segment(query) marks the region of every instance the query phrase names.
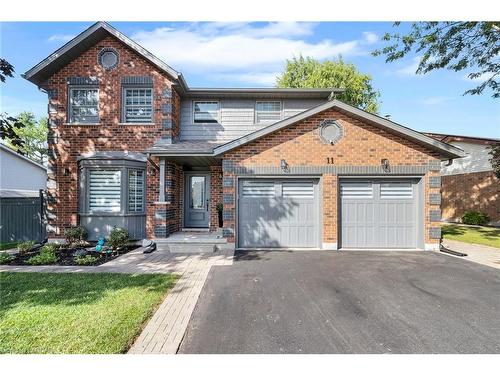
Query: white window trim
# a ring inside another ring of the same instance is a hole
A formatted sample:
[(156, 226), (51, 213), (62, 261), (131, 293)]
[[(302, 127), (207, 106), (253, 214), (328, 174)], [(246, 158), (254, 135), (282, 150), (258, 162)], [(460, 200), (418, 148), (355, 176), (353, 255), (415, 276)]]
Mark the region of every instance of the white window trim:
[[(67, 98), (67, 118), (68, 120), (66, 124), (71, 125), (91, 125), (95, 126), (100, 124), (100, 93), (98, 86), (88, 85), (68, 85)], [(73, 120), (73, 107), (71, 102), (72, 100), (72, 90), (97, 90), (97, 112), (98, 122), (77, 122)]]
[[(121, 120), (120, 125), (155, 125), (154, 120), (155, 113), (154, 106), (154, 90), (152, 86), (132, 86), (122, 85), (121, 102)], [(126, 103), (125, 105), (126, 98), (126, 90), (151, 90), (151, 118), (149, 122), (140, 122), (134, 121), (126, 122)]]
[[(220, 123), (220, 114), (221, 110), (220, 101), (216, 100), (193, 100), (191, 104), (192, 104), (192, 124), (195, 125), (211, 125), (215, 124)], [(195, 119), (195, 103), (217, 103), (217, 122), (196, 122)]]
[(258, 118), (257, 113), (258, 113), (257, 108), (257, 104), (260, 103), (280, 103), (280, 118), (276, 122), (283, 120), (284, 116), (284, 102), (279, 100), (257, 100), (256, 102), (255, 100), (254, 111), (254, 124), (270, 124), (274, 122), (272, 121), (268, 121), (258, 122), (257, 119)]

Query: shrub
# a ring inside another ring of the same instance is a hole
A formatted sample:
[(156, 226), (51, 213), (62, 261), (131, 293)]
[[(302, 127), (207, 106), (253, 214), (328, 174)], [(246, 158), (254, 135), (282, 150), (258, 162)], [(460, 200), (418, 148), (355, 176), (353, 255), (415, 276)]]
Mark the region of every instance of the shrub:
[(222, 212), (223, 210), (223, 204), (221, 203), (217, 203), (216, 205), (216, 209), (218, 212)]
[(19, 243), (17, 247), (19, 251), (20, 254), (24, 254), (28, 252), (34, 246), (35, 242), (36, 241), (26, 241)]
[(110, 247), (114, 250), (117, 250), (124, 247), (129, 241), (129, 234), (127, 230), (123, 228), (114, 227), (111, 232), (109, 236), (108, 242)]
[(481, 212), (475, 211), (467, 211), (462, 217), (462, 223), (470, 225), (486, 225), (490, 220), (490, 219), (487, 214)]
[(41, 248), (41, 252), (44, 248), (46, 252), (47, 251), (51, 250), (50, 251), (54, 252), (60, 249), (61, 248), (61, 244), (55, 243), (47, 243)]
[(87, 237), (87, 231), (84, 227), (80, 226), (72, 226), (74, 227), (69, 227), (65, 229), (65, 238), (69, 246), (72, 247), (75, 245), (82, 243)]
[(4, 251), (1, 251), (0, 254), (0, 264), (6, 264), (11, 262), (15, 257), (11, 254), (8, 253)]
[(40, 249), (40, 253), (37, 255), (31, 257), (25, 262), (31, 265), (40, 265), (53, 264), (57, 262), (57, 258), (55, 254), (55, 250), (49, 245), (45, 245)]
[(75, 263), (79, 265), (94, 265), (98, 260), (99, 259), (91, 255), (86, 255), (84, 256), (79, 256), (75, 257)]

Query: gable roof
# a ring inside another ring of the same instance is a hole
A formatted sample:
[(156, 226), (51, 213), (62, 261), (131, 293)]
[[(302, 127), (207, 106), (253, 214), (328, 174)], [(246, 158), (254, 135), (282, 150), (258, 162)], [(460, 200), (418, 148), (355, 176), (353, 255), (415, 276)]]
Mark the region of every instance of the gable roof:
[(178, 81), (181, 87), (188, 88), (182, 75), (160, 59), (106, 22), (100, 21), (94, 24), (74, 38), (22, 75), (26, 79), (39, 86), (45, 82), (47, 78), (67, 64), (76, 57), (93, 45), (107, 36), (112, 35), (143, 57), (148, 61)]
[(48, 78), (82, 53), (105, 37), (110, 35), (115, 37), (148, 61), (173, 78), (179, 91), (183, 96), (194, 97), (202, 96), (207, 98), (214, 97), (242, 98), (247, 97), (278, 98), (296, 98), (327, 99), (331, 95), (344, 91), (343, 89), (330, 88), (318, 89), (301, 88), (297, 89), (267, 88), (189, 88), (182, 74), (174, 69), (150, 52), (106, 22), (100, 21), (94, 24), (30, 69), (21, 76), (38, 86), (42, 86)]
[(7, 152), (21, 160), (25, 162), (33, 165), (45, 171), (46, 173), (47, 169), (44, 165), (43, 165), (32, 160), (25, 156), (20, 154), (14, 150), (7, 146), (1, 143), (0, 144), (0, 151), (4, 151)]
[(446, 143), (455, 142), (471, 143), (487, 145), (492, 145), (500, 143), (500, 138), (490, 138), (470, 136), (460, 135), (447, 134), (437, 133), (432, 133), (426, 132), (422, 133), (430, 137)]
[(373, 125), (411, 140), (417, 143), (425, 146), (438, 152), (443, 159), (450, 159), (464, 157), (465, 153), (461, 149), (439, 141), (402, 125), (336, 100), (331, 100), (293, 116), (261, 129), (242, 137), (229, 142), (214, 149), (214, 156), (220, 155), (241, 146), (280, 130), (292, 125), (328, 109), (334, 108), (353, 117), (360, 119)]

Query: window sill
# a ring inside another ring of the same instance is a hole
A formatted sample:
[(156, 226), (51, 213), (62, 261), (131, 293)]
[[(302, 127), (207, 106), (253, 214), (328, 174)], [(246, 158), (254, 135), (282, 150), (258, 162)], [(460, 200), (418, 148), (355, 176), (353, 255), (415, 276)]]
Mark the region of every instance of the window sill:
[(173, 203), (169, 201), (168, 201), (156, 201), (152, 204), (157, 205), (169, 205)]
[(133, 122), (127, 123), (129, 122), (120, 122), (119, 125), (130, 126), (153, 126), (157, 124), (155, 123), (147, 123)]
[(64, 123), (65, 126), (100, 126), (100, 123)]

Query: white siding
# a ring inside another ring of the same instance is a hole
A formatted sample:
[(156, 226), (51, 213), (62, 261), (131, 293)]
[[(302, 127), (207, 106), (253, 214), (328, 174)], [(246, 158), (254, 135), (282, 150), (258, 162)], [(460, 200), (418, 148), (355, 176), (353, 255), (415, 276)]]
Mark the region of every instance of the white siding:
[(444, 162), (441, 171), (442, 175), (450, 175), (468, 173), (487, 171), (491, 171), (492, 167), (489, 158), (490, 158), (488, 146), (478, 144), (463, 142), (451, 142), (451, 144), (464, 150), (467, 154), (465, 158), (454, 159), (451, 166), (445, 166), (446, 162)]
[(0, 190), (16, 190), (37, 191), (40, 189), (46, 189), (47, 173), (46, 169), (36, 165), (18, 155), (6, 150), (2, 146), (0, 149)]
[[(223, 141), (227, 141), (238, 138), (255, 131), (263, 127), (270, 125), (270, 123), (258, 124), (255, 123), (255, 106), (256, 100), (247, 100), (249, 99), (238, 100), (222, 99), (220, 102), (220, 123), (210, 124), (193, 123), (193, 111), (192, 106), (193, 100), (186, 100), (181, 103), (181, 119), (180, 138), (185, 141), (198, 140)], [(282, 119), (290, 117), (324, 102), (323, 100), (283, 100), (283, 115)]]

